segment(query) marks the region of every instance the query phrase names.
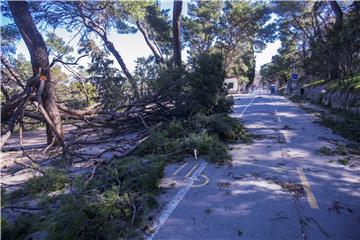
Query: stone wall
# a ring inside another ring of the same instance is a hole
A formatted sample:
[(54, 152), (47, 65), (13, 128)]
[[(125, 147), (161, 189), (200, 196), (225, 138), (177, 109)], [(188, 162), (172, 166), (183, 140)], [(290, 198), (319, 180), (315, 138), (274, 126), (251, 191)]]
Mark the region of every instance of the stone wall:
[(313, 102), (318, 103), (324, 104), (326, 106), (336, 109), (345, 110), (355, 114), (360, 114), (360, 93), (358, 92), (348, 91), (344, 90), (328, 91), (322, 93), (324, 86), (313, 87), (313, 88), (309, 87), (304, 89), (304, 94), (307, 98)]

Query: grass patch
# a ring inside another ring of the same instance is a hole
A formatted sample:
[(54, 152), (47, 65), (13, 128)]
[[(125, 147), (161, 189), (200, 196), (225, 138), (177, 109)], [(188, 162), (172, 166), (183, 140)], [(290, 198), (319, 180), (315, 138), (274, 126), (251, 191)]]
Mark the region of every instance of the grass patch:
[(321, 119), (320, 123), (326, 127), (330, 128), (336, 133), (347, 139), (355, 141), (359, 143), (360, 143), (360, 117), (350, 113), (342, 111), (334, 111), (333, 109), (332, 113), (334, 116), (322, 114), (321, 115), (320, 117)]
[(319, 80), (308, 83), (303, 85), (304, 88), (311, 87), (315, 87), (320, 86), (324, 84), (325, 84), (325, 80), (321, 79), (323, 80)]
[(348, 149), (346, 145), (338, 144), (340, 145), (337, 145), (334, 151), (338, 154), (341, 155), (347, 155), (349, 153)]
[(331, 92), (334, 91), (339, 90), (356, 92), (360, 92), (360, 75), (358, 75), (351, 78), (350, 78), (340, 81), (333, 81), (325, 85), (325, 89)]
[(319, 154), (330, 156), (335, 154), (334, 153), (332, 149), (324, 146), (324, 147), (319, 148), (317, 151), (318, 155)]
[(360, 75), (359, 75), (343, 80), (337, 80), (326, 83), (325, 80), (319, 80), (308, 83), (303, 85), (304, 88), (308, 88), (310, 87), (312, 88), (317, 87), (323, 85), (326, 90), (330, 92), (338, 90), (348, 91), (359, 92), (360, 90)]
[(351, 161), (347, 158), (343, 158), (345, 159), (339, 159), (338, 162), (339, 163), (342, 165), (347, 166), (350, 162)]

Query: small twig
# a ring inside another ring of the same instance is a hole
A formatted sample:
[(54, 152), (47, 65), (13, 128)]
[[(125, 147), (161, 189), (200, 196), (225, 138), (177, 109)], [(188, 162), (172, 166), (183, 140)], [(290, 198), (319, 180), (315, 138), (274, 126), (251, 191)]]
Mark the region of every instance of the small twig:
[(30, 165), (26, 163), (22, 163), (15, 160), (14, 159), (14, 163), (30, 168), (39, 172), (43, 174), (43, 175), (47, 175), (46, 172), (37, 167), (33, 165)]
[(19, 206), (9, 205), (11, 206), (3, 206), (2, 209), (13, 209), (11, 210), (15, 209), (19, 209), (31, 211), (38, 211), (43, 209), (33, 207), (29, 207)]

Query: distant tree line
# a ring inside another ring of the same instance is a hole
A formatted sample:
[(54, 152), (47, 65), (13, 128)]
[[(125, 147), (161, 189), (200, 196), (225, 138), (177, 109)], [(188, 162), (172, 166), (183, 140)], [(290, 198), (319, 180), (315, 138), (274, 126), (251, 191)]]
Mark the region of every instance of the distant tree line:
[(281, 47), (278, 51), (277, 55), (273, 56), (272, 61), (261, 68), (261, 74), (264, 80), (272, 81), (279, 80), (281, 85), (285, 84), (290, 78), (291, 72), (295, 72), (302, 77), (301, 80), (305, 82), (309, 82), (322, 79), (327, 82), (332, 81), (341, 81), (360, 73), (360, 3), (357, 1), (348, 2), (336, 1), (293, 1), (289, 2), (281, 1), (272, 1), (273, 12), (278, 16), (276, 21), (277, 25), (278, 36), (281, 42)]

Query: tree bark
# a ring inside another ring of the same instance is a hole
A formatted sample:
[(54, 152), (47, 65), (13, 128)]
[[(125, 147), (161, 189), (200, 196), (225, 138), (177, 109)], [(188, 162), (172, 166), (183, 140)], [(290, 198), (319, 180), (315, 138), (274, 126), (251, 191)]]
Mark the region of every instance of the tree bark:
[(343, 20), (343, 13), (338, 3), (336, 2), (338, 1), (329, 1), (331, 7), (335, 14), (336, 18), (336, 23), (334, 24), (338, 25), (341, 25)]
[(114, 44), (110, 41), (108, 40), (106, 36), (102, 37), (100, 36), (103, 40), (108, 49), (113, 55), (119, 64), (123, 72), (129, 81), (132, 86), (134, 93), (134, 94), (137, 99), (140, 95), (139, 94), (138, 87), (136, 81), (131, 74), (128, 69), (126, 65), (118, 51), (115, 49)]
[(174, 0), (173, 15), (173, 26), (172, 30), (173, 34), (173, 40), (174, 60), (174, 64), (178, 66), (181, 66), (181, 37), (180, 33), (181, 25), (181, 18), (182, 4), (182, 0)]
[(342, 30), (343, 17), (343, 13), (337, 1), (329, 1), (330, 5), (332, 9), (335, 14), (336, 18), (334, 29), (336, 33), (336, 39), (334, 43), (333, 41), (332, 48), (330, 54), (331, 63), (330, 66), (330, 80), (339, 79), (340, 75), (340, 70), (339, 65), (340, 65), (339, 61), (338, 56), (340, 52), (339, 47), (340, 47), (339, 38), (341, 34), (338, 33)]
[(138, 28), (142, 34), (147, 44), (153, 53), (155, 57), (157, 63), (161, 63), (165, 61), (164, 60), (160, 52), (159, 54), (158, 49), (154, 43), (150, 40), (147, 30), (141, 25), (140, 21), (136, 21), (136, 24)]
[(134, 96), (139, 99), (139, 93), (136, 81), (131, 74), (128, 69), (120, 54), (115, 48), (113, 43), (109, 40), (105, 29), (101, 27), (92, 20), (91, 17), (87, 16), (86, 15), (83, 10), (83, 6), (84, 2), (73, 2), (69, 3), (74, 5), (77, 9), (79, 14), (79, 16), (82, 20), (85, 27), (91, 31), (95, 32), (104, 42), (106, 47), (110, 51), (117, 61), (126, 77), (129, 81), (131, 85), (134, 92)]
[[(28, 8), (27, 2), (23, 1), (8, 1), (9, 7), (16, 24), (29, 51), (31, 59), (33, 74), (43, 76), (38, 86), (42, 91), (38, 92), (41, 96), (41, 101), (47, 114), (51, 120), (52, 127), (47, 122), (47, 135), (48, 143), (52, 142), (56, 134), (62, 141), (64, 138), (61, 117), (54, 98), (54, 93), (53, 84), (50, 80), (50, 72), (48, 54), (46, 45), (33, 20)], [(49, 130), (53, 127), (55, 133)]]

